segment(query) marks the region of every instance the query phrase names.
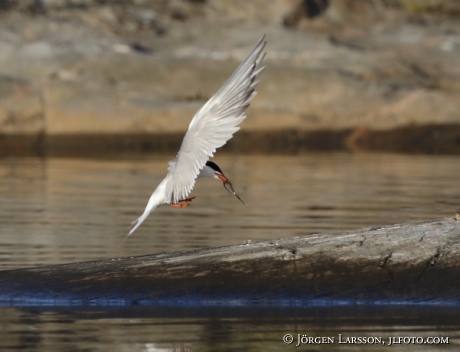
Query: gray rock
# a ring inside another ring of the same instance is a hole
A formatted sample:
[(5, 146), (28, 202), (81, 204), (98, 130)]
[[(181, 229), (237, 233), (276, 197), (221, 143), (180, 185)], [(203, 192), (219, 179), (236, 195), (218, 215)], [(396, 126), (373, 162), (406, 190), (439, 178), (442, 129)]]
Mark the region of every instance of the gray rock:
[[(122, 1), (110, 6), (96, 1), (53, 0), (49, 1), (10, 2), (7, 12), (0, 14), (0, 76), (11, 77), (32, 87), (41, 100), (36, 116), (43, 118), (32, 133), (30, 122), (25, 122), (22, 130), (20, 121), (30, 121), (30, 109), (15, 107), (15, 129), (0, 127), (0, 135), (39, 133), (44, 135), (43, 143), (50, 148), (55, 144), (45, 142), (69, 136), (114, 135), (123, 138), (140, 134), (183, 134), (196, 111), (222, 84), (263, 33), (267, 34), (267, 68), (243, 127), (243, 131), (279, 133), (279, 139), (296, 129), (299, 137), (295, 144), (309, 144), (300, 137), (329, 131), (344, 149), (394, 149), (391, 130), (400, 135), (411, 126), (421, 146), (430, 144), (423, 141), (424, 128), (429, 128), (439, 134), (446, 130), (442, 126), (451, 126), (450, 131), (458, 131), (459, 117), (460, 67), (457, 63), (460, 55), (460, 28), (455, 17), (440, 17), (432, 11), (454, 13), (454, 1), (435, 7), (425, 2), (416, 8), (402, 1), (397, 10), (387, 1), (364, 1), (359, 3), (348, 1), (327, 1), (313, 20), (307, 11), (297, 12), (306, 2), (279, 0), (272, 2), (272, 7), (262, 6), (262, 1), (224, 1), (216, 0), (188, 2)], [(3, 121), (8, 120), (8, 111), (18, 103), (5, 82), (0, 81)], [(438, 152), (457, 152), (460, 147), (455, 141), (460, 135), (450, 133), (449, 140)], [(282, 23), (293, 11), (303, 14), (286, 30)], [(44, 13), (31, 15), (30, 9), (38, 3), (45, 9)], [(377, 133), (382, 143), (371, 143), (372, 139)]]
[(330, 234), (321, 234), (284, 239), (273, 242), (247, 243), (240, 245), (185, 252), (115, 259), (4, 271), (0, 271), (0, 305), (38, 306), (43, 305), (166, 305), (170, 306), (185, 305), (189, 307), (206, 306), (248, 306), (266, 305), (275, 306), (325, 304), (458, 304), (460, 286), (454, 278), (459, 276), (460, 220), (450, 219), (413, 224), (403, 224)]

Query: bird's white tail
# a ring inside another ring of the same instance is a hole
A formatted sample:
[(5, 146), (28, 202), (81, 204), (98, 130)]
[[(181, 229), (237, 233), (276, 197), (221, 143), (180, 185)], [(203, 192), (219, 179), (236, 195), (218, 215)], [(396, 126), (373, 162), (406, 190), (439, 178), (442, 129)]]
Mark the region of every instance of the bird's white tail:
[(154, 207), (150, 209), (147, 207), (144, 212), (139, 218), (132, 222), (130, 228), (130, 232), (125, 236), (123, 240), (120, 244), (120, 246), (124, 243), (131, 234), (141, 225), (148, 216), (157, 206)]
[(168, 177), (166, 177), (155, 190), (152, 194), (143, 213), (139, 218), (132, 222), (130, 232), (126, 235), (124, 239), (120, 244), (120, 245), (124, 243), (129, 236), (143, 223), (150, 213), (156, 209), (160, 205), (166, 203), (165, 199), (164, 190), (165, 186), (168, 181)]
[(153, 209), (146, 209), (145, 211), (139, 218), (132, 222), (130, 228), (131, 228), (129, 233), (128, 236), (132, 234), (143, 222), (148, 216)]

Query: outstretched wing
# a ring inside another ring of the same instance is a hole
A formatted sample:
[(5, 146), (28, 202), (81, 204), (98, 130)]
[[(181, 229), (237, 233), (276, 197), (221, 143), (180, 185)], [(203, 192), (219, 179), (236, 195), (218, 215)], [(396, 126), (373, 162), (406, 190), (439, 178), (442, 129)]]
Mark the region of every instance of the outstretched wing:
[(167, 186), (166, 194), (171, 196), (171, 202), (177, 203), (181, 199), (186, 198), (193, 188), (198, 174), (208, 160), (218, 148), (224, 145), (233, 135), (239, 129), (238, 125), (246, 118), (245, 111), (248, 107), (250, 101), (256, 94), (255, 89), (258, 83), (256, 80), (263, 70), (260, 65), (265, 55), (261, 55), (266, 43), (264, 35), (251, 52), (214, 96), (197, 112), (190, 124), (179, 151), (175, 159), (169, 162), (168, 175), (170, 179)]

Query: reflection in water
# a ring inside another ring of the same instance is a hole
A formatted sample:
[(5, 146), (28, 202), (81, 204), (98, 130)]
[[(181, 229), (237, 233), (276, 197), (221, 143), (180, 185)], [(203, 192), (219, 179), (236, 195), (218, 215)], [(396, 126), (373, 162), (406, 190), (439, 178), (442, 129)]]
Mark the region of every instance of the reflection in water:
[(253, 242), (329, 231), (439, 218), (453, 215), (458, 208), (460, 164), (455, 156), (417, 156), (374, 154), (327, 153), (295, 156), (246, 156), (224, 155), (215, 159), (234, 184), (235, 188), (245, 201), (245, 206), (223, 189), (221, 182), (209, 179), (199, 180), (192, 195), (197, 196), (189, 208), (179, 209), (163, 206), (157, 209), (125, 244), (119, 246), (131, 222), (141, 214), (151, 193), (164, 177), (169, 157), (154, 156), (136, 159), (110, 160), (48, 158), (44, 159), (3, 159), (0, 165), (0, 269), (176, 251), (243, 243), (249, 239)]
[[(314, 233), (453, 216), (459, 206), (460, 192), (458, 181), (460, 166), (456, 156), (423, 156), (329, 153), (292, 156), (250, 156), (220, 155), (215, 160), (232, 181), (246, 206), (224, 190), (221, 183), (211, 180), (199, 180), (192, 194), (197, 197), (189, 208), (179, 209), (163, 206), (156, 210), (124, 245), (118, 246), (128, 230), (129, 224), (141, 214), (151, 193), (166, 174), (167, 161), (173, 157), (152, 156), (137, 159), (101, 160), (52, 158), (44, 159), (3, 159), (0, 163), (0, 269), (176, 251), (274, 239)], [(1, 350), (62, 351), (251, 351), (296, 349), (281, 342), (284, 334), (335, 337), (340, 333), (351, 336), (421, 336), (449, 336), (450, 345), (426, 345), (422, 350), (459, 349), (459, 308), (433, 307), (424, 312), (420, 306), (413, 311), (399, 307), (358, 308), (332, 307), (273, 310), (269, 309), (251, 312), (220, 309), (176, 310), (140, 309), (105, 311), (45, 310), (1, 308), (0, 332)], [(420, 351), (420, 345), (380, 346), (334, 344), (301, 346), (301, 350)]]
[(157, 209), (123, 246), (118, 246), (125, 235), (131, 222), (141, 214), (150, 195), (166, 173), (168, 157), (155, 157), (133, 160), (43, 159), (3, 159), (0, 165), (1, 184), (0, 189), (0, 269), (176, 251), (243, 243), (248, 240), (259, 241), (330, 231), (452, 216), (459, 205), (460, 189), (457, 185), (460, 166), (456, 156), (428, 156), (330, 153), (293, 156), (254, 156), (224, 155), (216, 159), (246, 202), (245, 206), (223, 189), (221, 183), (210, 179), (199, 180), (192, 194), (197, 196), (189, 208), (179, 209), (163, 206)]
[[(330, 344), (306, 344), (301, 346), (301, 350), (327, 350), (388, 351), (389, 337), (447, 337), (450, 344), (425, 345), (423, 350), (435, 351), (439, 349), (458, 350), (460, 339), (458, 309), (411, 307), (358, 307), (340, 307), (281, 309), (207, 309), (203, 310), (177, 309), (134, 308), (127, 310), (100, 311), (38, 310), (2, 309), (2, 320), (3, 328), (0, 333), (3, 348), (20, 349), (51, 352), (58, 351), (252, 351), (284, 350), (290, 347), (295, 348), (299, 334), (314, 337), (330, 337), (334, 341)], [(339, 344), (339, 333), (343, 342), (348, 337), (370, 337), (381, 338), (385, 345)], [(391, 346), (391, 351), (420, 351), (420, 344), (401, 344)], [(295, 337), (293, 344), (288, 346), (281, 340), (286, 333)]]

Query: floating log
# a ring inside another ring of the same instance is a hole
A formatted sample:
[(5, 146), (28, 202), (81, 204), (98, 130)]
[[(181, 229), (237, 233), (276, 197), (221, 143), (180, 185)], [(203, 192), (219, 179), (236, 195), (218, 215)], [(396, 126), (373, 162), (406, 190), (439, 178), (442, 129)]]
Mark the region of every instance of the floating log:
[(311, 235), (278, 240), (177, 253), (172, 253), (0, 271), (0, 305), (38, 306), (43, 305), (141, 305), (164, 306), (285, 306), (339, 304), (458, 304), (460, 295), (460, 222), (453, 218), (441, 220), (370, 228), (347, 232)]

